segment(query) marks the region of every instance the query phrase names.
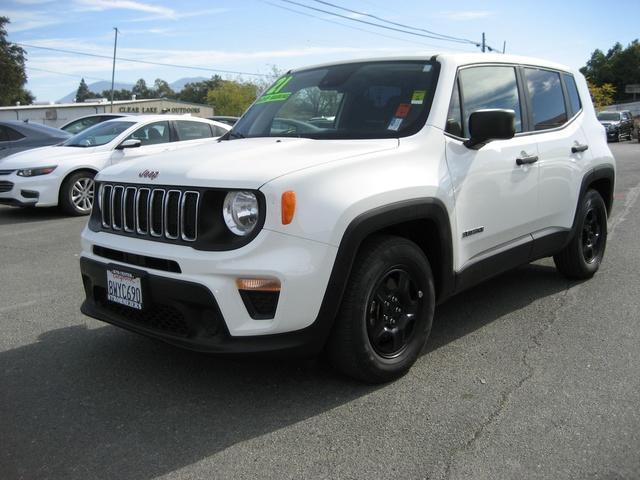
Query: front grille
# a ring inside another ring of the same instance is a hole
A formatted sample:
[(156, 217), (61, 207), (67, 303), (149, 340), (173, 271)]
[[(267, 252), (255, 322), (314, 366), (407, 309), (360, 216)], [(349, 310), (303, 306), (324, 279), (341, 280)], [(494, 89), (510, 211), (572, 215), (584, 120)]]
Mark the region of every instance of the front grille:
[(200, 195), (199, 191), (159, 188), (149, 188), (145, 187), (102, 184), (99, 191), (99, 203), (100, 217), (102, 228), (108, 231), (129, 233), (158, 239), (179, 240), (186, 242), (196, 242), (198, 233), (198, 213), (200, 201)]
[(0, 170), (0, 176), (3, 175), (8, 175), (14, 172), (15, 170), (13, 169), (11, 170)]
[(11, 191), (14, 185), (12, 182), (6, 181), (0, 181), (0, 193), (5, 193)]

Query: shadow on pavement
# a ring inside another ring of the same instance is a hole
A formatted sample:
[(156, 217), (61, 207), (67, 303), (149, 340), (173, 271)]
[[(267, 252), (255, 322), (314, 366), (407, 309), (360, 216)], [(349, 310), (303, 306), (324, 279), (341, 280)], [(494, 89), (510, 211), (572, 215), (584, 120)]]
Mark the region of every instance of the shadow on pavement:
[(56, 207), (45, 207), (41, 208), (29, 207), (8, 207), (0, 204), (0, 226), (4, 225), (21, 224), (68, 218), (71, 218), (65, 215)]
[[(320, 361), (292, 359), (276, 360), (252, 359), (230, 360), (184, 351), (108, 326), (90, 329), (80, 325), (46, 332), (36, 343), (0, 353), (0, 436), (3, 446), (0, 450), (0, 478), (79, 478), (150, 479), (191, 464), (233, 445), (274, 431), (321, 414), (381, 388), (363, 385), (337, 375)], [(568, 284), (550, 266), (530, 265), (509, 273), (451, 299), (438, 310), (428, 351), (432, 351), (540, 298), (564, 290)]]

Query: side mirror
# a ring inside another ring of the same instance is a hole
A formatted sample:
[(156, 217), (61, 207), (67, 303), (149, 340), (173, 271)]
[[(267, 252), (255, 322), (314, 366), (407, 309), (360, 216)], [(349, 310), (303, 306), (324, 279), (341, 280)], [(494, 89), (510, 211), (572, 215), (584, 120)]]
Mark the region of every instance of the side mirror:
[(513, 138), (515, 134), (515, 113), (513, 110), (499, 109), (488, 109), (472, 112), (469, 118), (469, 130), (470, 138), (463, 143), (468, 148), (477, 150), (492, 140), (500, 140)]
[(138, 139), (127, 139), (121, 143), (115, 149), (120, 150), (128, 148), (137, 148), (141, 146), (141, 141)]

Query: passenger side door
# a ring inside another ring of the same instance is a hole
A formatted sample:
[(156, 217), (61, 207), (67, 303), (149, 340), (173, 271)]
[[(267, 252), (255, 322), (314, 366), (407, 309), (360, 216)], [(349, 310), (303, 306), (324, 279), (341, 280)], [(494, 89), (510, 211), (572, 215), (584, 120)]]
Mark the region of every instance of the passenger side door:
[(124, 161), (136, 159), (145, 156), (171, 150), (174, 140), (169, 121), (158, 121), (140, 127), (122, 141), (133, 139), (140, 140), (142, 146), (134, 148), (117, 149), (113, 151), (111, 158), (111, 163), (114, 164)]
[(538, 145), (540, 176), (540, 208), (539, 220), (534, 237), (538, 238), (543, 236), (568, 230), (572, 225), (580, 191), (582, 176), (591, 163), (592, 156), (588, 148), (587, 138), (581, 127), (583, 117), (581, 101), (572, 75), (551, 70), (529, 67), (523, 67), (523, 75), (528, 97), (531, 127)]
[[(461, 67), (453, 94), (446, 129), (446, 157), (455, 197), (455, 213), (458, 248), (455, 261), (456, 270), (460, 271), (484, 259), (515, 248), (525, 259), (514, 259), (514, 263), (525, 262), (528, 254), (526, 247), (531, 241), (530, 234), (536, 225), (538, 197), (538, 173), (536, 140), (530, 136), (521, 134), (524, 129), (522, 95), (517, 82), (517, 71), (515, 66), (483, 66)], [(513, 139), (492, 141), (477, 150), (467, 148), (462, 142), (469, 136), (468, 119), (473, 111), (496, 108), (514, 110), (516, 122), (516, 135)]]

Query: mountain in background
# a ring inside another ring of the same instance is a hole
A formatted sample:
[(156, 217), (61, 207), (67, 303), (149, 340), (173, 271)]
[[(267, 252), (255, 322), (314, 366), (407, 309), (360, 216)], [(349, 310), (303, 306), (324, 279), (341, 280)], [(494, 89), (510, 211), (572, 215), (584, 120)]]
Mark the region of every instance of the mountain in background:
[[(206, 77), (185, 77), (170, 83), (170, 87), (176, 92), (182, 90), (187, 83), (198, 82), (209, 79)], [(100, 93), (111, 88), (111, 83), (107, 81), (98, 81), (87, 85), (92, 92)], [(69, 103), (73, 102), (77, 90), (75, 90), (60, 99), (56, 103)], [(117, 82), (113, 84), (115, 90), (126, 89), (131, 90), (135, 84), (131, 83), (121, 83)], [(153, 83), (148, 82), (147, 85), (152, 88)]]

